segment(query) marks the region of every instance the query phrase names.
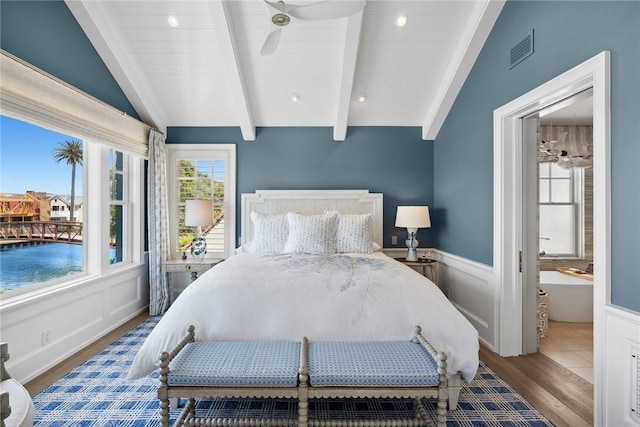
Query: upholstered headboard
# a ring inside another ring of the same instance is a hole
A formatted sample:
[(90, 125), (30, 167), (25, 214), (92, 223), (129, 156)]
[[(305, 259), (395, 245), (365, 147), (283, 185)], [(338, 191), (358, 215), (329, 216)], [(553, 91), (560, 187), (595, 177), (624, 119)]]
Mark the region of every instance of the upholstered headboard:
[(258, 190), (254, 193), (243, 193), (241, 203), (241, 243), (251, 241), (253, 234), (253, 225), (249, 215), (253, 211), (270, 214), (279, 214), (291, 211), (307, 214), (321, 214), (327, 209), (335, 210), (344, 214), (359, 214), (372, 213), (372, 221), (369, 228), (372, 241), (382, 246), (383, 234), (383, 195), (379, 193), (371, 193), (367, 190)]

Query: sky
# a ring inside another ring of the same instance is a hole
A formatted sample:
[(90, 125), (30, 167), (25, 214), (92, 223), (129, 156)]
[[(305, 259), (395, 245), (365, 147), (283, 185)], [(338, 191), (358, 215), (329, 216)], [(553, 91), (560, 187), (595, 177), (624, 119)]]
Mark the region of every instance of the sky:
[[(53, 158), (53, 150), (66, 140), (81, 140), (74, 137), (51, 131), (0, 114), (0, 193), (24, 193), (28, 190), (33, 190), (37, 192), (46, 192), (61, 195), (69, 195), (71, 187), (71, 167), (64, 160), (57, 164)], [(82, 195), (82, 166), (76, 165), (76, 195)]]

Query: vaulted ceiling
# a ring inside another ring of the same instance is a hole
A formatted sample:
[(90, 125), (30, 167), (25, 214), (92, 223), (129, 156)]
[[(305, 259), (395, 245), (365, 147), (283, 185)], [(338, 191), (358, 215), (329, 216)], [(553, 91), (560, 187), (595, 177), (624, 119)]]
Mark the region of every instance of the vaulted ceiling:
[[(290, 24), (279, 28), (272, 23), (272, 16), (282, 11), (283, 3), (269, 4), (263, 0), (173, 0), (162, 1), (66, 0), (67, 5), (142, 119), (161, 130), (169, 126), (240, 126), (244, 140), (254, 140), (257, 126), (333, 126), (335, 140), (345, 140), (348, 126), (420, 126), (423, 139), (434, 139), (503, 6), (502, 0), (397, 1), (393, 0), (327, 0), (318, 5), (318, 0), (293, 0), (284, 5)], [(282, 27), (280, 42), (272, 53), (265, 55), (261, 52), (268, 35)], [(356, 12), (345, 17), (324, 18), (332, 13), (314, 14), (317, 9), (350, 13), (354, 8)], [(397, 26), (397, 17), (407, 16), (406, 26)]]

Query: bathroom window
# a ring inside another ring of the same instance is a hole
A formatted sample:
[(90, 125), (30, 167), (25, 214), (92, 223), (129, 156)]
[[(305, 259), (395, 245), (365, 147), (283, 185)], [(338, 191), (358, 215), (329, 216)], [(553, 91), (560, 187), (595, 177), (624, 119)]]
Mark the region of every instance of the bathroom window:
[(582, 204), (582, 169), (577, 168), (565, 169), (554, 163), (539, 163), (539, 225), (540, 251), (545, 252), (543, 256), (573, 258), (582, 257), (583, 250)]

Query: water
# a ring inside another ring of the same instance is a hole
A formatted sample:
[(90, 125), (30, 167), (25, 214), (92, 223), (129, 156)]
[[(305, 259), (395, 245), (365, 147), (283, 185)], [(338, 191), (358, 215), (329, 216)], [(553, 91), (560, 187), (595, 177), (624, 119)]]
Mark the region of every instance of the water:
[(82, 245), (55, 243), (47, 243), (31, 246), (9, 248), (0, 250), (0, 290), (15, 289), (50, 280), (82, 271)]

